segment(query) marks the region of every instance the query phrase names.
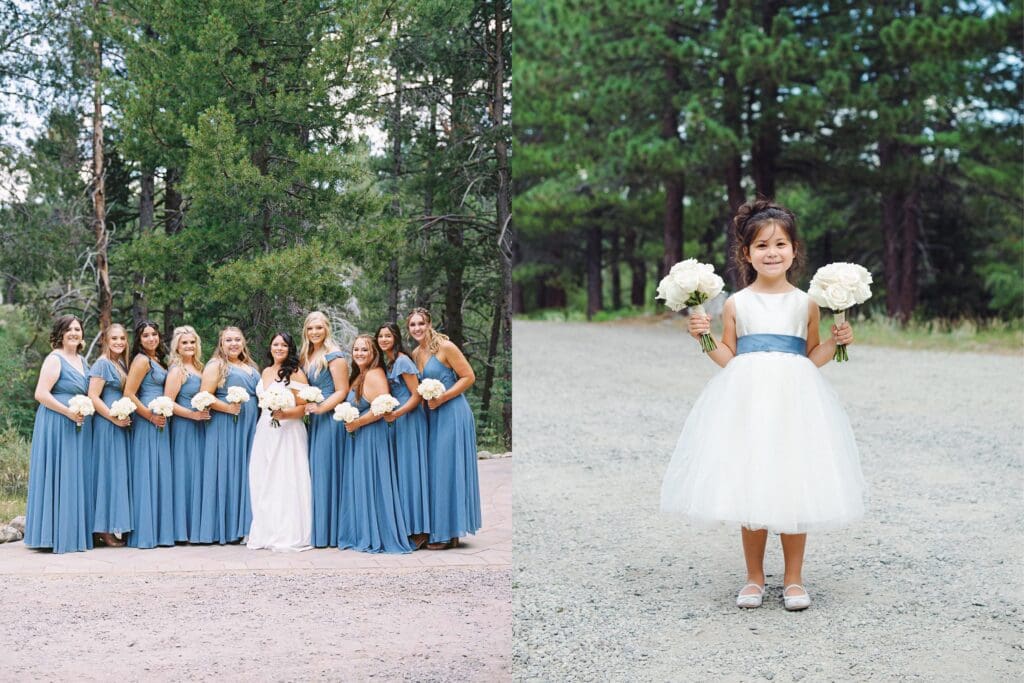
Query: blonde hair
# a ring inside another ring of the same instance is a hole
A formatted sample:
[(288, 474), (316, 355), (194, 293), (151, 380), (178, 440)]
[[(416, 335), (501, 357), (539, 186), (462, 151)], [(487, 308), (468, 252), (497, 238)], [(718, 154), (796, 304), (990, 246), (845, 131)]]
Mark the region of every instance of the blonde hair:
[[(126, 369), (128, 365), (128, 354), (127, 331), (125, 327), (118, 323), (113, 323), (104, 330), (101, 340), (101, 356), (113, 361), (113, 364), (120, 378), (121, 388), (123, 389), (127, 376)], [(116, 356), (112, 356), (109, 351), (109, 335), (116, 327), (124, 333), (126, 342), (124, 350)]]
[(222, 347), (224, 334), (230, 331), (237, 331), (242, 337), (242, 349), (238, 357), (238, 361), (248, 365), (258, 370), (257, 364), (252, 360), (251, 355), (248, 349), (244, 334), (241, 329), (235, 326), (228, 326), (221, 330), (218, 336), (218, 341), (217, 346), (211, 357), (210, 362), (216, 360), (220, 362), (219, 373), (219, 377), (217, 387), (223, 387), (226, 381), (229, 372), (230, 364), (229, 360)]
[(365, 340), (372, 355), (371, 361), (366, 369), (366, 373), (375, 368), (381, 367), (381, 353), (375, 341), (371, 335), (365, 334), (360, 334), (353, 340), (352, 349), (352, 359), (351, 363), (352, 369), (351, 375), (350, 390), (354, 391), (357, 400), (362, 399), (362, 387), (366, 376), (355, 360), (354, 347), (359, 340)]
[(168, 368), (178, 367), (185, 371), (184, 362), (177, 350), (182, 337), (189, 334), (195, 337), (196, 343), (194, 358), (193, 362), (199, 371), (202, 371), (204, 364), (201, 359), (202, 354), (200, 337), (193, 327), (188, 325), (185, 325), (174, 328), (172, 335), (168, 357)]
[(428, 310), (422, 307), (415, 307), (408, 315), (406, 319), (407, 329), (409, 322), (414, 315), (419, 315), (425, 318), (428, 324), (427, 331), (427, 343), (426, 347), (429, 353), (436, 355), (440, 348), (442, 342), (450, 340), (448, 336), (433, 329), (431, 316)]
[[(327, 368), (328, 364), (326, 357), (328, 353), (340, 350), (340, 346), (334, 338), (329, 318), (322, 311), (312, 311), (306, 316), (302, 329), (302, 343), (299, 355), (300, 366), (305, 370), (311, 363), (316, 371), (315, 375)], [(326, 334), (320, 349), (315, 351), (307, 336), (306, 331), (309, 324), (318, 317), (323, 322), (326, 330)]]

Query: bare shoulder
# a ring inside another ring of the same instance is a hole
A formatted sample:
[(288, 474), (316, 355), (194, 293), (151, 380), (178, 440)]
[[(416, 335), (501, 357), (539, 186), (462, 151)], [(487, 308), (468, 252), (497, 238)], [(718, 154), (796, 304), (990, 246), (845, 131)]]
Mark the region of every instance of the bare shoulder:
[(132, 361), (131, 365), (131, 369), (133, 370), (141, 368), (148, 368), (150, 364), (150, 358), (141, 353), (135, 356)]
[(304, 372), (300, 369), (293, 372), (290, 378), (291, 381), (298, 382), (305, 384), (308, 384), (308, 380)]

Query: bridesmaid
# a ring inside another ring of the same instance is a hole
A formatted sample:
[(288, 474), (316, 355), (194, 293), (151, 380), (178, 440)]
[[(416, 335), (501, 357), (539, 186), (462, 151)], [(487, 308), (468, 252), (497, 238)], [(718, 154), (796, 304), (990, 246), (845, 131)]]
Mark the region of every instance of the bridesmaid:
[(138, 548), (149, 548), (174, 545), (173, 505), (173, 476), (171, 464), (170, 435), (167, 418), (153, 413), (148, 407), (148, 403), (162, 395), (167, 373), (163, 362), (166, 352), (157, 324), (144, 319), (135, 326), (131, 353), (132, 359), (124, 389), (124, 395), (134, 401), (137, 407), (132, 434), (130, 472), (130, 489), (132, 504), (132, 531), (128, 539), (128, 546)]
[(352, 455), (344, 460), (338, 545), (340, 549), (351, 548), (365, 552), (408, 553), (412, 549), (398, 491), (397, 474), (386, 423), (370, 411), (371, 401), (378, 396), (388, 393), (388, 381), (380, 362), (380, 356), (372, 337), (366, 334), (357, 336), (352, 349), (352, 381), (347, 400), (360, 411), (361, 417), (345, 425), (346, 430), (355, 436)]
[(325, 399), (320, 404), (309, 403), (305, 405), (306, 414), (311, 416), (309, 428), (309, 454), (313, 507), (312, 545), (318, 548), (337, 545), (341, 482), (341, 460), (346, 457), (352, 441), (345, 433), (342, 425), (333, 419), (333, 409), (344, 400), (349, 390), (349, 372), (345, 356), (333, 337), (329, 321), (323, 312), (313, 311), (306, 317), (303, 328), (303, 341), (299, 356), (301, 366), (309, 380), (310, 385), (319, 387)]
[(182, 419), (173, 420), (171, 431), (171, 456), (173, 476), (173, 512), (175, 540), (181, 542), (198, 541), (198, 520), (201, 508), (203, 455), (206, 421), (210, 420), (209, 410), (199, 411), (192, 409), (191, 400), (200, 390), (203, 365), (201, 358), (201, 340), (192, 326), (178, 326), (173, 330), (168, 364), (169, 368), (163, 394), (175, 401), (174, 416)]
[(443, 395), (428, 402), (428, 458), (430, 509), (430, 543), (426, 548), (434, 550), (457, 547), (461, 536), (467, 533), (474, 533), (481, 527), (481, 515), (477, 466), (476, 433), (473, 413), (463, 393), (475, 382), (475, 374), (461, 351), (447, 337), (432, 329), (430, 312), (422, 308), (415, 308), (406, 319), (410, 335), (419, 345), (412, 353), (422, 379), (439, 379), (447, 389)]
[(103, 334), (100, 357), (90, 370), (88, 394), (98, 414), (93, 421), (93, 437), (92, 446), (95, 486), (95, 512), (92, 530), (103, 544), (114, 547), (124, 546), (125, 542), (113, 535), (126, 533), (132, 530), (132, 511), (129, 487), (130, 433), (131, 418), (119, 419), (110, 415), (110, 405), (123, 397), (123, 390), (127, 377), (128, 346), (126, 329), (120, 324), (111, 324)]
[(83, 346), (83, 332), (81, 322), (75, 315), (64, 315), (55, 320), (49, 340), (52, 351), (43, 361), (34, 396), (38, 403), (31, 448), (25, 535), (24, 544), (31, 548), (51, 549), (55, 554), (92, 548), (91, 524), (92, 506), (88, 461), (91, 457), (91, 420), (71, 412), (67, 403), (73, 396), (86, 393), (88, 366), (79, 352)]
[[(258, 415), (255, 393), (260, 373), (248, 350), (244, 336), (238, 327), (230, 326), (221, 331), (216, 350), (203, 370), (201, 390), (213, 393), (217, 399), (211, 406), (211, 419), (206, 429), (206, 438), (203, 452), (202, 499), (199, 520), (198, 543), (237, 543), (248, 534), (252, 519), (248, 482), (249, 459)], [(250, 395), (246, 403), (230, 403), (225, 400), (230, 387), (241, 387)]]
[(402, 404), (392, 412), (385, 414), (384, 419), (395, 426), (389, 431), (397, 462), (399, 494), (407, 524), (415, 545), (419, 548), (426, 542), (430, 528), (429, 521), (427, 459), (427, 419), (417, 390), (419, 382), (417, 367), (405, 351), (398, 325), (393, 322), (386, 322), (376, 331), (376, 340), (388, 378), (390, 393)]

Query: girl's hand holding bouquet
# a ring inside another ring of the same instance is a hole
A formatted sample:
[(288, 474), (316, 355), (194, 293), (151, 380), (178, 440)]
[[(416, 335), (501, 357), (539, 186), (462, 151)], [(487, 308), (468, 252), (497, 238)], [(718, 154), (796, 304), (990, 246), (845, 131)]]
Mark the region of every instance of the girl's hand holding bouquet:
[(858, 264), (838, 262), (827, 265), (818, 269), (811, 281), (808, 294), (813, 301), (821, 307), (831, 309), (834, 314), (833, 338), (836, 342), (836, 350), (833, 358), (837, 363), (849, 360), (846, 346), (853, 341), (852, 331), (846, 323), (846, 311), (855, 305), (863, 303), (871, 296), (870, 286), (872, 279), (870, 272)]
[(724, 280), (715, 274), (713, 265), (701, 263), (693, 259), (687, 259), (674, 265), (667, 276), (661, 280), (658, 287), (656, 297), (665, 301), (666, 306), (675, 312), (689, 306), (691, 316), (690, 333), (694, 334), (693, 319), (698, 316), (706, 320), (706, 325), (699, 326), (699, 339), (702, 351), (706, 353), (717, 348), (713, 338), (710, 334), (710, 320), (703, 308), (703, 303), (716, 297), (724, 289)]

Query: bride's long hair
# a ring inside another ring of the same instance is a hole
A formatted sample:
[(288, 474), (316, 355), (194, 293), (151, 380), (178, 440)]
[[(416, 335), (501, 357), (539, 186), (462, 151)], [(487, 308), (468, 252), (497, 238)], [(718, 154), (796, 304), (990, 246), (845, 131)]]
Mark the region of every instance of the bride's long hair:
[(288, 350), (287, 356), (282, 362), (277, 374), (277, 379), (284, 382), (285, 385), (290, 384), (290, 378), (299, 368), (299, 357), (296, 345), (292, 337), (288, 332), (282, 331), (278, 331), (272, 336), (267, 352), (267, 360), (271, 365), (275, 362), (270, 349), (275, 339), (279, 337), (286, 343)]

